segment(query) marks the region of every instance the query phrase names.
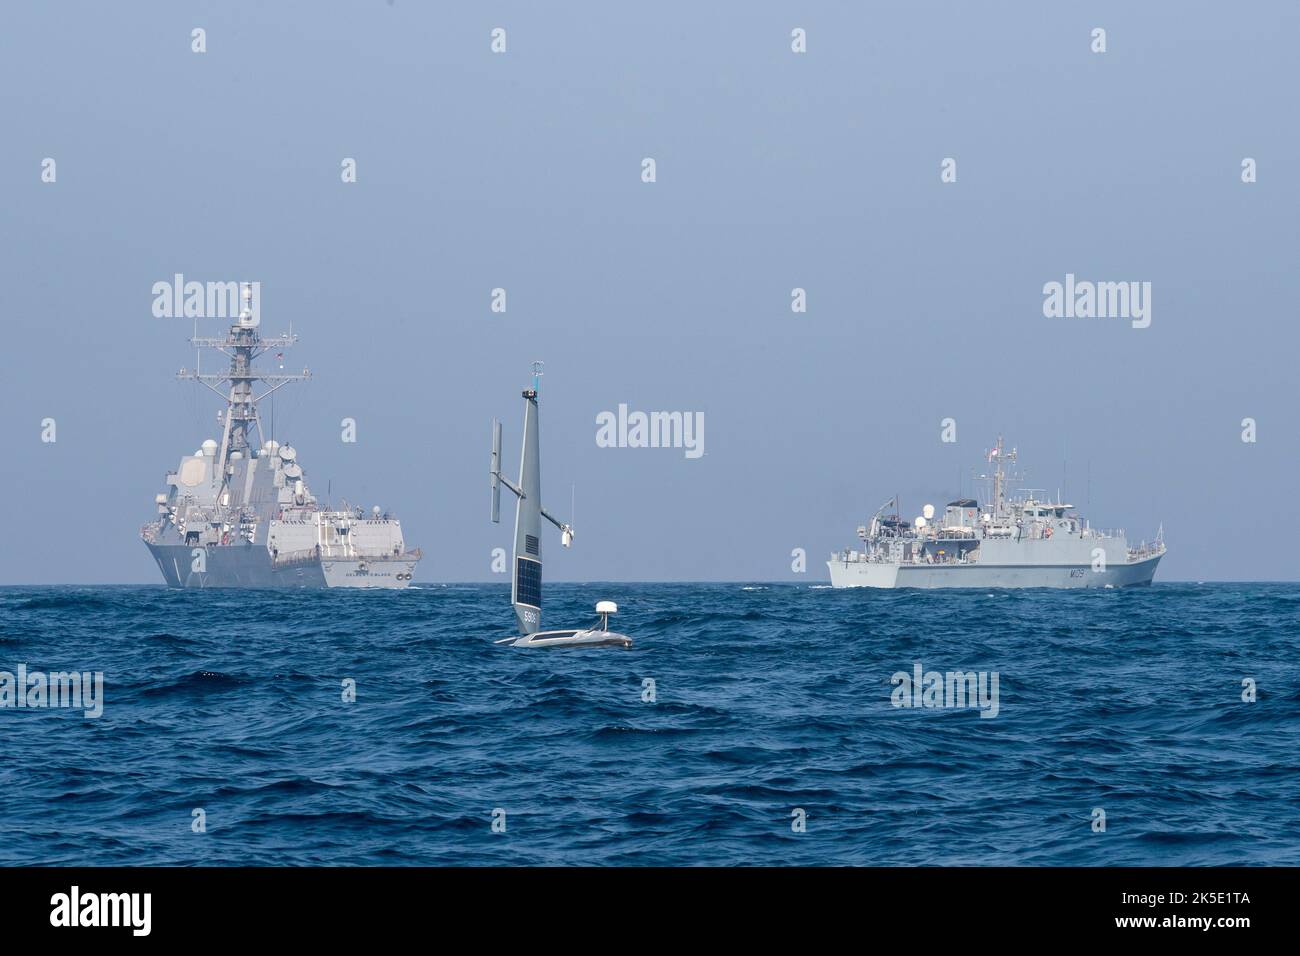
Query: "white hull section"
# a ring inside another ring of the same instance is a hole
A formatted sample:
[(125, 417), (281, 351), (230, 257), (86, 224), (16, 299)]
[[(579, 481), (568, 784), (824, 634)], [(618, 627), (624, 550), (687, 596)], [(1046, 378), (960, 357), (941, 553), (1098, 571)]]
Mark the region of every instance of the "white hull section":
[(939, 565), (853, 561), (836, 558), (828, 562), (832, 587), (838, 588), (862, 587), (873, 588), (1093, 588), (1138, 586), (1150, 584), (1162, 554), (1138, 561), (1107, 565), (1105, 571), (1094, 571), (1090, 564), (1030, 565), (998, 565), (978, 563)]
[(383, 559), (339, 559), (323, 558), (320, 563), (327, 587), (334, 588), (404, 589), (409, 585), (417, 563), (415, 560)]
[(513, 639), (506, 639), (496, 643), (507, 643), (515, 647), (597, 647), (608, 646), (631, 647), (632, 643), (631, 639), (625, 635), (598, 629), (535, 632)]

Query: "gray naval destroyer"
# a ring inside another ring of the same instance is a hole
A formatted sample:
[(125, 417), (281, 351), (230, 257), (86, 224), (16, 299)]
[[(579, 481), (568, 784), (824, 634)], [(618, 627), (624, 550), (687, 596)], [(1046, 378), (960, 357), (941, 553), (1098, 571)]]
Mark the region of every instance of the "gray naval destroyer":
[[(195, 349), (212, 348), (229, 357), (229, 368), (213, 375), (182, 369), (177, 378), (200, 382), (225, 399), (222, 440), (208, 439), (165, 477), (166, 491), (156, 496), (157, 518), (142, 528), (141, 536), (170, 588), (407, 588), (422, 552), (406, 548), (399, 521), (376, 506), (370, 514), (346, 505), (336, 511), (320, 504), (309, 488), (295, 448), (264, 437), (257, 404), (283, 385), (310, 377), (306, 369), (300, 374), (270, 374), (254, 368), (253, 362), (266, 351), (293, 346), (296, 335), (261, 337), (245, 286), (241, 313), (224, 338), (192, 338)], [(253, 394), (258, 381), (268, 386), (260, 395)]]
[(1076, 515), (1072, 504), (1039, 500), (1027, 488), (1017, 495), (1010, 489), (1016, 481), (1003, 467), (1017, 461), (1017, 450), (1005, 450), (1001, 435), (987, 459), (996, 469), (983, 477), (991, 487), (986, 503), (964, 497), (947, 503), (937, 521), (934, 507), (928, 504), (911, 523), (899, 514), (897, 495), (884, 504), (858, 533), (864, 549), (837, 552), (828, 563), (832, 587), (917, 588), (1088, 588), (1150, 585), (1165, 548), (1162, 529), (1157, 531), (1154, 542), (1130, 546), (1123, 530), (1101, 531)]

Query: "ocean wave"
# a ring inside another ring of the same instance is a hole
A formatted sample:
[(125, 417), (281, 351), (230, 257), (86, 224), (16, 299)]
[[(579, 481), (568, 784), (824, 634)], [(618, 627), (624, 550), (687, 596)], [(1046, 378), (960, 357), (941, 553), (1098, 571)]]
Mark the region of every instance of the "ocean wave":
[[(1185, 865), (1224, 862), (1300, 864), (1300, 834), (1292, 810), (1300, 794), (1300, 588), (1287, 585), (1174, 584), (1108, 592), (845, 592), (819, 584), (618, 585), (619, 627), (636, 641), (632, 651), (540, 652), (491, 645), (514, 625), (502, 585), (458, 585), (390, 596), (267, 592), (171, 592), (158, 588), (0, 589), (0, 667), (104, 671), (104, 715), (90, 720), (79, 711), (0, 710), (10, 766), (24, 768), (0, 794), (0, 815), (14, 831), (55, 833), (34, 858), (28, 845), (0, 849), (0, 863), (191, 864), (849, 864)], [(971, 706), (896, 706), (894, 676), (918, 665), (923, 673), (998, 673), (998, 716), (986, 719)], [(593, 586), (547, 585), (547, 623), (589, 621)], [(197, 806), (208, 812), (209, 837), (199, 845), (181, 839)], [(1104, 843), (1091, 834), (1090, 813), (1100, 806), (1111, 821)], [(509, 847), (490, 831), (497, 809), (509, 819)], [(790, 831), (795, 809), (807, 813), (809, 840)]]

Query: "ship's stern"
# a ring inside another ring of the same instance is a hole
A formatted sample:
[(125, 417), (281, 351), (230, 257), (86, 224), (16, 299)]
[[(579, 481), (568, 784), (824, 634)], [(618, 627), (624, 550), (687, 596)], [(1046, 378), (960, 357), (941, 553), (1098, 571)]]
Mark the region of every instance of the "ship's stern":
[(419, 554), (408, 554), (387, 558), (347, 558), (343, 559), (323, 558), (321, 564), (326, 586), (331, 588), (392, 589), (405, 589), (410, 585), (420, 558)]

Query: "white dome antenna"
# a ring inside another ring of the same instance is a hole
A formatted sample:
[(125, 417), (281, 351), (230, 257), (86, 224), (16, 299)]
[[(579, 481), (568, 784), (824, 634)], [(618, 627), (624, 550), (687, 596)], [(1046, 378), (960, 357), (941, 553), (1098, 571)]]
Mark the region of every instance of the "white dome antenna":
[(601, 631), (608, 631), (608, 616), (618, 612), (617, 604), (613, 601), (603, 600), (596, 603), (596, 612), (601, 618)]

